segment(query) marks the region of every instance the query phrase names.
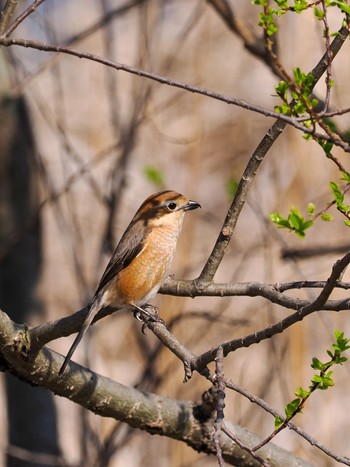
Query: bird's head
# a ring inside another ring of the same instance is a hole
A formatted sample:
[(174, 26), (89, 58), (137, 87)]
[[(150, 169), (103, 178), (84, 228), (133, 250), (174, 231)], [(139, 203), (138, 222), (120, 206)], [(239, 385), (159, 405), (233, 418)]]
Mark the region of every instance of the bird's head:
[(159, 192), (148, 197), (142, 204), (135, 215), (133, 221), (142, 221), (147, 227), (151, 222), (152, 226), (170, 226), (172, 225), (181, 227), (183, 220), (186, 211), (193, 210), (201, 207), (201, 205), (197, 202), (187, 198), (181, 194), (170, 190)]

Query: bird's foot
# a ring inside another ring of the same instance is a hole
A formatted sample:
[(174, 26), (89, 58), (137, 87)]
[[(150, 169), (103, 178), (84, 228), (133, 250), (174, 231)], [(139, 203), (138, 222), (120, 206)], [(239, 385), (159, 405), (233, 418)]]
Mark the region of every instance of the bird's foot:
[(149, 324), (153, 322), (157, 322), (166, 325), (165, 321), (161, 318), (159, 316), (158, 308), (155, 306), (148, 304), (147, 304), (142, 307), (135, 305), (134, 315), (137, 320), (143, 322), (142, 329), (142, 331), (145, 335), (145, 330), (148, 326)]

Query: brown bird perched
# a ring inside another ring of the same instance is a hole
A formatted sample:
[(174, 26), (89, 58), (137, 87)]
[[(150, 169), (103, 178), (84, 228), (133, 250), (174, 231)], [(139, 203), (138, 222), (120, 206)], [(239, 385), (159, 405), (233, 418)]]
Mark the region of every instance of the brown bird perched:
[(186, 211), (192, 210), (201, 207), (199, 203), (191, 200), (174, 191), (163, 191), (150, 196), (143, 202), (128, 226), (114, 252), (100, 281), (83, 324), (70, 349), (59, 372), (60, 376), (63, 373), (74, 352), (94, 318), (100, 310), (106, 307), (129, 309), (148, 314), (147, 309), (148, 303), (157, 293), (167, 275), (173, 259), (179, 234), (181, 230)]

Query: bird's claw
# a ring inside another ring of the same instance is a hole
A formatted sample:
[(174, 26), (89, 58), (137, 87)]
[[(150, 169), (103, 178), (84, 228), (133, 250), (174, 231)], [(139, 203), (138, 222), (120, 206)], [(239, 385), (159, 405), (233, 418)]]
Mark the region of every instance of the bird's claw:
[(141, 317), (142, 313), (142, 311), (138, 309), (135, 309), (134, 312), (134, 316), (137, 320), (141, 322), (143, 321)]
[(143, 322), (142, 327), (142, 333), (145, 334), (145, 330), (149, 325), (150, 323), (155, 322), (162, 323), (160, 324), (166, 325), (165, 321), (161, 318), (159, 317), (158, 308), (152, 305), (148, 304), (147, 304), (143, 307), (136, 307), (135, 312), (134, 310), (134, 315), (137, 320)]

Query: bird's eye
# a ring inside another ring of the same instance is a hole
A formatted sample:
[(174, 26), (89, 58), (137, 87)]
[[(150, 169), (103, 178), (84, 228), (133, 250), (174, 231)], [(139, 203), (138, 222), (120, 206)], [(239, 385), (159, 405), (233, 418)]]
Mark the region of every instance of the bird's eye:
[(167, 206), (170, 211), (174, 211), (175, 210), (177, 206), (176, 203), (172, 202), (170, 202)]

